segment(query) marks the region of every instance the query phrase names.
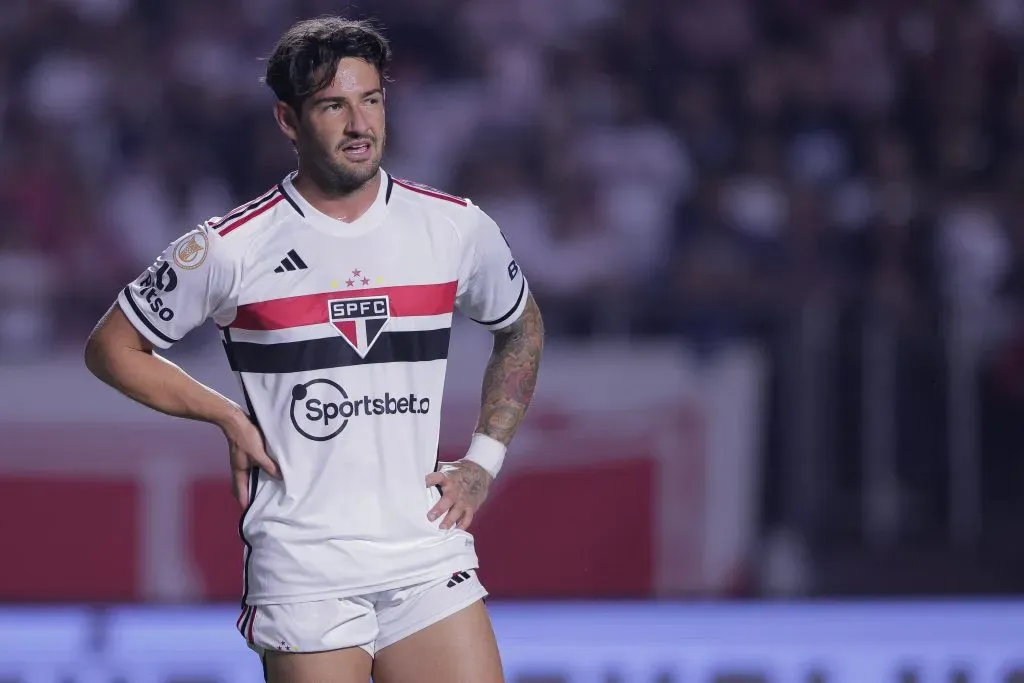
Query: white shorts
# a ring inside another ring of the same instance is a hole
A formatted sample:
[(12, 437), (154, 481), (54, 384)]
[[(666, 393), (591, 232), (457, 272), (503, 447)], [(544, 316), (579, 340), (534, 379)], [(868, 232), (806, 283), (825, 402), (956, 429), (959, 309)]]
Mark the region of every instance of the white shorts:
[(468, 570), (405, 588), (388, 590), (361, 596), (298, 603), (246, 606), (235, 625), (251, 647), (262, 657), (265, 651), (300, 653), (321, 652), (359, 646), (372, 656), (378, 651), (451, 615), (485, 597), (487, 592), (477, 577), (475, 570)]

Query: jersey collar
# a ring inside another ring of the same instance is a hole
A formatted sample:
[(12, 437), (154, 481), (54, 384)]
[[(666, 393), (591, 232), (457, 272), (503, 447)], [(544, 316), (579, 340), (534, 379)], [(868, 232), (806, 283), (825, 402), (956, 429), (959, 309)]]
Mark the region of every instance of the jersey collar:
[(298, 171), (291, 172), (280, 184), (281, 192), (303, 219), (314, 228), (337, 237), (355, 237), (365, 234), (380, 225), (387, 213), (393, 184), (392, 177), (380, 168), (381, 179), (377, 197), (366, 212), (354, 221), (346, 222), (328, 216), (311, 205), (295, 188), (293, 182)]

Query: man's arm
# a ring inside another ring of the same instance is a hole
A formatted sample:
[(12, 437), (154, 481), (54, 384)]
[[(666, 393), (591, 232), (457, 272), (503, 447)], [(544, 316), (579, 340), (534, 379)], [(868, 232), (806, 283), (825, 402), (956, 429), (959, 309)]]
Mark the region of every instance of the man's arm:
[[(493, 475), (477, 461), (499, 462), (517, 430), (531, 402), (536, 385), (544, 341), (544, 326), (538, 306), (530, 294), (521, 317), (512, 325), (494, 332), (494, 346), (485, 371), (481, 396), (481, 410), (474, 436), (474, 443), (466, 457), (454, 463), (447, 463), (426, 478), (427, 486), (441, 486), (443, 496), (428, 513), (428, 519), (434, 521), (444, 514), (439, 527), (447, 530), (456, 526), (464, 530), (472, 523), (475, 514), (486, 498)], [(485, 443), (475, 443), (480, 437)]]
[(246, 413), (234, 402), (194, 379), (176, 365), (156, 354), (153, 345), (136, 330), (116, 303), (100, 321), (88, 339), (85, 350), (85, 364), (95, 376), (127, 397), (165, 414), (214, 424), (221, 428), (229, 443), (235, 497), (244, 508), (248, 502), (248, 477), (251, 466), (257, 466), (275, 477), (279, 476), (276, 464), (265, 454), (261, 436)]
[(85, 348), (85, 365), (97, 378), (131, 399), (167, 415), (211, 423), (223, 428), (248, 418), (239, 406), (217, 392), (193, 379), (178, 366), (156, 354), (154, 346), (134, 328), (116, 303), (104, 316), (90, 335)]
[(476, 432), (492, 438), (507, 446), (511, 441), (528, 409), (534, 393), (544, 344), (544, 327), (541, 313), (531, 293), (522, 316), (509, 327), (494, 332), (494, 343), (491, 355), (485, 370), (481, 395), (481, 410), (476, 428)]

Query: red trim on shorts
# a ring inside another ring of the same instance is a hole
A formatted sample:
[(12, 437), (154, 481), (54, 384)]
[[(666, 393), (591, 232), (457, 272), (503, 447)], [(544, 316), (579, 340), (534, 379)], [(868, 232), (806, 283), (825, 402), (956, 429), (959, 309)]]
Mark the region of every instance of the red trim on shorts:
[(238, 618), (236, 622), (236, 630), (239, 630), (241, 632), (243, 622), (250, 608), (247, 604), (241, 611), (241, 613)]
[(249, 621), (248, 627), (247, 640), (250, 644), (254, 644), (253, 633), (253, 627), (257, 611), (257, 606), (254, 605), (252, 608), (252, 615)]

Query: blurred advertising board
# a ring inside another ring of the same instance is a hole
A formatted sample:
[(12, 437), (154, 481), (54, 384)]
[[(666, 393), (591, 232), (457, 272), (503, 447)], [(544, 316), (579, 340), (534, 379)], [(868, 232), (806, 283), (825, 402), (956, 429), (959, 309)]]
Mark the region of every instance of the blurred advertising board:
[[(601, 345), (568, 347), (550, 344), (534, 405), (474, 530), (485, 582), (497, 597), (629, 598), (694, 594), (727, 595), (741, 581), (754, 538), (763, 362), (755, 349), (735, 348), (700, 363), (676, 346)], [(0, 367), (4, 399), (0, 412), (0, 521), (6, 554), (19, 560), (0, 563), (0, 600), (185, 602), (236, 600), (241, 585), (241, 544), (237, 534), (237, 509), (230, 495), (223, 437), (212, 427), (169, 418), (137, 406), (90, 377), (76, 356), (31, 366)], [(476, 419), (481, 372), (487, 356), (487, 335), (461, 336), (454, 336), (443, 415), (441, 459), (460, 458)], [(206, 383), (235, 398), (238, 386), (219, 355), (178, 358), (171, 357)]]
[[(1024, 603), (969, 603), (679, 605), (662, 603), (494, 603), (491, 609), (509, 683), (1016, 683), (1024, 679), (1024, 652), (1019, 634), (1024, 631)], [(255, 683), (262, 679), (258, 662), (234, 629), (235, 608), (142, 608), (95, 610), (68, 608), (0, 609), (0, 680), (12, 683), (173, 683)]]

